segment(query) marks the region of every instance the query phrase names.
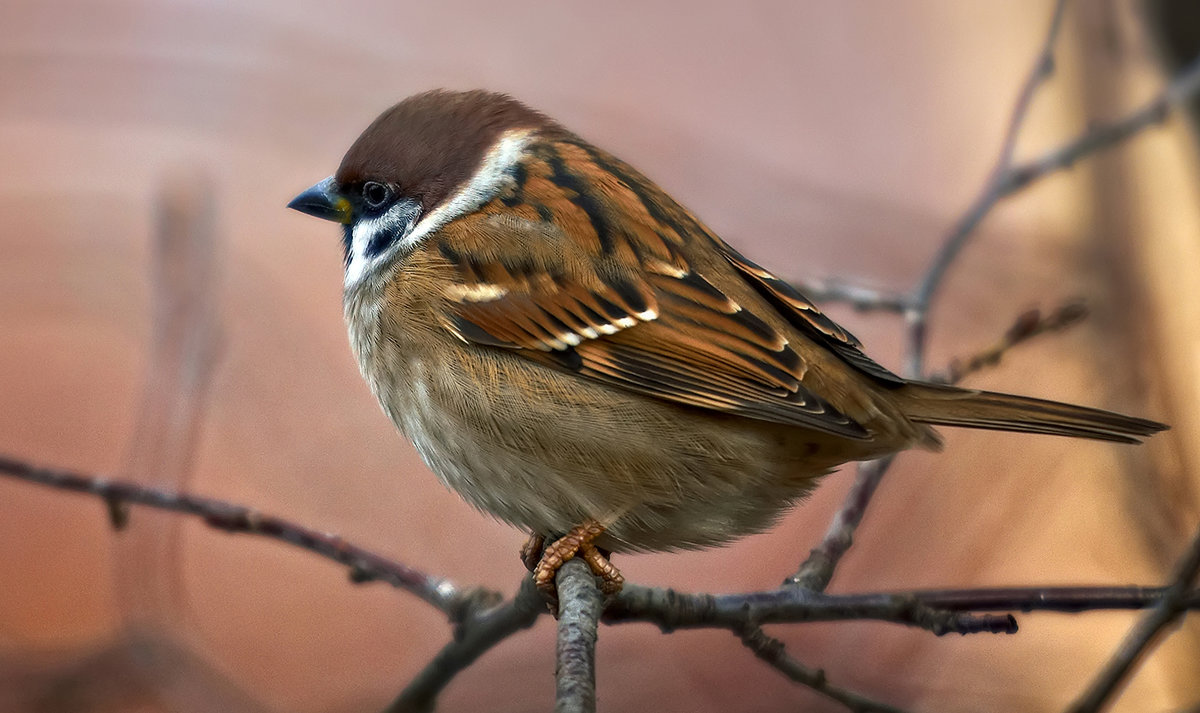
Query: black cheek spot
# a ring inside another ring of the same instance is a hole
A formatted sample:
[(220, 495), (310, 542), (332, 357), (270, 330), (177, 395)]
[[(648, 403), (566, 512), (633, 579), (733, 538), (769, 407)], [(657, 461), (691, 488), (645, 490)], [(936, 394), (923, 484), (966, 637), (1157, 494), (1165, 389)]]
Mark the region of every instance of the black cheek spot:
[(366, 249), (365, 254), (367, 258), (372, 258), (376, 257), (387, 249), (401, 233), (387, 230), (380, 230), (373, 235)]
[(554, 218), (553, 212), (547, 207), (539, 203), (540, 204), (533, 204), (541, 220), (548, 223), (553, 222)]

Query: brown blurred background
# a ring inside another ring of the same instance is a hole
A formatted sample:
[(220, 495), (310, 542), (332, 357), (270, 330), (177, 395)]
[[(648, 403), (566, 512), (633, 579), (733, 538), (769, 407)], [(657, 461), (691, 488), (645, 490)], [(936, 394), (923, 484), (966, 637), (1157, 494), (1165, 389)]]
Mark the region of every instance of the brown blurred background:
[[(895, 290), (910, 286), (990, 169), (1017, 89), (1040, 44), (1051, 11), (1048, 0), (691, 3), (373, 2), (126, 0), (54, 2), (7, 0), (0, 7), (0, 450), (48, 463), (107, 473), (128, 472), (150, 344), (153, 205), (168, 173), (203, 171), (214, 178), (219, 269), (210, 286), (220, 304), (221, 341), (194, 450), (175, 485), (291, 517), (465, 584), (512, 590), (522, 571), (515, 554), (524, 535), (480, 516), (439, 486), (382, 415), (359, 377), (343, 335), (337, 230), (283, 208), (291, 195), (332, 172), (352, 138), (384, 107), (415, 91), (439, 86), (507, 90), (640, 167), (746, 253), (786, 276), (840, 276)], [(939, 586), (1154, 583), (1164, 576), (1200, 516), (1200, 239), (1196, 144), (1190, 123), (1177, 119), (1004, 203), (956, 266), (933, 318), (932, 365), (993, 341), (1020, 311), (1084, 295), (1095, 312), (1085, 326), (1021, 349), (973, 384), (1122, 410), (1171, 422), (1176, 428), (1139, 449), (1008, 434), (949, 432), (945, 455), (907, 454), (889, 476), (831, 589), (844, 592)], [(342, 568), (274, 543), (223, 535), (168, 515), (135, 509), (128, 532), (113, 534), (100, 502), (0, 479), (0, 711), (370, 712), (382, 707), (450, 635), (436, 611), (383, 585), (351, 586)], [(931, 711), (1057, 711), (1080, 692), (1134, 619), (1127, 613), (1022, 616), (1019, 636), (946, 638), (876, 623), (773, 627), (800, 660), (825, 669), (834, 682), (909, 708)], [(598, 684), (602, 710), (717, 711), (837, 710), (761, 665), (726, 632), (661, 633), (640, 625), (602, 628)], [(1167, 2), (1079, 0), (1068, 14), (1056, 75), (1039, 98), (1019, 150), (1029, 156), (1151, 96), (1162, 81), (1155, 27), (1180, 28)], [(816, 541), (852, 479), (840, 473), (774, 531), (713, 552), (621, 558), (618, 564), (633, 582), (694, 590), (737, 591), (776, 586)], [(542, 711), (553, 703), (553, 629), (547, 619), (490, 653), (448, 689), (440, 710)], [(1116, 707), (1124, 711), (1177, 711), (1200, 700), (1200, 619), (1192, 618), (1143, 668)], [(830, 308), (886, 364), (898, 369), (900, 328), (896, 319)]]

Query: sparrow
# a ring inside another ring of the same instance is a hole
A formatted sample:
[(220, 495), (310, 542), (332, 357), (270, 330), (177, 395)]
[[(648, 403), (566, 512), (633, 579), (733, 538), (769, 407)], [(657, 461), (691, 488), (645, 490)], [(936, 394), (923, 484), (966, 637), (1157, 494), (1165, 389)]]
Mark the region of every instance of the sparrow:
[(298, 195), (288, 207), (343, 225), (343, 301), (350, 342), (363, 376), (385, 412), (440, 480), (477, 508), (532, 534), (522, 554), (542, 592), (553, 598), (557, 568), (572, 557), (583, 557), (611, 594), (624, 582), (610, 553), (705, 548), (764, 531), (836, 466), (916, 448), (938, 450), (942, 442), (932, 426), (958, 426), (1133, 443), (1167, 427), (1161, 423), (1075, 405), (904, 379), (867, 356), (856, 338), (785, 281), (737, 251), (638, 170), (505, 94), (435, 90), (407, 98), (381, 114), (349, 148), (335, 174)]

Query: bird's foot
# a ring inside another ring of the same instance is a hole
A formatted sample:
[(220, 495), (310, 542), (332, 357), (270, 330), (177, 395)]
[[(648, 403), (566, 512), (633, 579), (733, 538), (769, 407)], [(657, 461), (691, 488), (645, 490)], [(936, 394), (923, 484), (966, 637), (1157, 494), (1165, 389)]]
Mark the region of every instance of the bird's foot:
[[(582, 557), (594, 574), (601, 579), (600, 590), (606, 596), (612, 596), (620, 592), (625, 581), (619, 570), (608, 560), (609, 554), (596, 547), (592, 542), (605, 532), (605, 527), (594, 519), (574, 528), (566, 534), (543, 548), (544, 538), (532, 536), (522, 549), (521, 555), (527, 566), (536, 559), (535, 565), (530, 568), (533, 573), (535, 584), (546, 600), (552, 613), (556, 613), (558, 601), (556, 582), (557, 572), (564, 563), (577, 556)], [(540, 558), (535, 557), (540, 549)]]
[(520, 549), (519, 556), (528, 571), (533, 572), (535, 571), (542, 556), (545, 546), (545, 536), (532, 533)]

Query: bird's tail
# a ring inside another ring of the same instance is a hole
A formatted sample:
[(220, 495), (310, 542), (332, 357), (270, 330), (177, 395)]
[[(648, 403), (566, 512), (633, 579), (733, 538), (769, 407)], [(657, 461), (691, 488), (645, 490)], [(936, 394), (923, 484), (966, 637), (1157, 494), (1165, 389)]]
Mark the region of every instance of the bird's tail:
[(906, 399), (903, 410), (912, 421), (925, 424), (1056, 435), (1126, 443), (1139, 443), (1143, 438), (1168, 428), (1165, 424), (1107, 411), (1040, 399), (933, 384), (913, 383), (904, 388)]

